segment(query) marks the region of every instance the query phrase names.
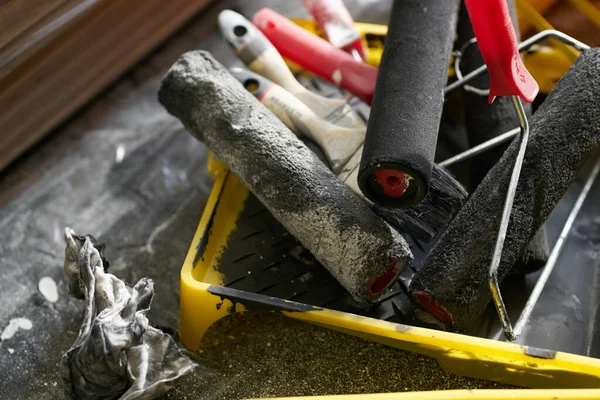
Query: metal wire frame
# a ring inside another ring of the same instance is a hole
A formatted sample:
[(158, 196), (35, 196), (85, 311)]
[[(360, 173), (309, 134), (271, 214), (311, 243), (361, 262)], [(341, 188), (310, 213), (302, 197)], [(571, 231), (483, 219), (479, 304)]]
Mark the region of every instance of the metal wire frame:
[[(513, 330), (499, 287), (498, 274), (498, 268), (501, 260), (502, 252), (517, 186), (529, 136), (529, 125), (520, 99), (516, 96), (512, 96), (513, 104), (518, 116), (520, 128), (514, 129), (441, 163), (442, 166), (448, 166), (490, 149), (515, 137), (521, 132), (521, 143), (508, 188), (497, 238), (488, 272), (488, 281), (493, 300), (502, 325), (505, 337), (513, 342), (521, 333), (555, 265), (556, 261), (574, 221), (600, 170), (600, 159), (596, 164), (576, 202), (564, 226), (560, 236), (520, 316)], [(537, 43), (550, 38), (558, 40), (575, 48), (580, 51), (590, 49), (587, 45), (561, 32), (554, 30), (547, 30), (537, 34), (526, 40), (519, 45), (519, 51), (525, 51)], [(447, 86), (445, 91), (446, 95), (463, 86), (486, 71), (488, 67), (484, 65)]]

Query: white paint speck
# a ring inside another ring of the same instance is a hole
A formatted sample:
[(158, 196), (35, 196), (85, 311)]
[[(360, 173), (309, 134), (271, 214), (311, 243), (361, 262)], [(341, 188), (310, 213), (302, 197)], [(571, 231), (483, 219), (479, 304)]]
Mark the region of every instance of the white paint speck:
[(333, 72), (332, 76), (332, 80), (334, 83), (334, 84), (339, 86), (342, 80), (342, 74), (341, 70), (337, 69)]
[(31, 321), (29, 319), (25, 318), (17, 318), (19, 324), (19, 328), (25, 330), (31, 330), (33, 325)]
[(63, 244), (62, 243), (63, 237), (63, 230), (61, 226), (57, 220), (53, 220), (53, 238), (54, 242)]
[(42, 277), (38, 283), (38, 289), (40, 292), (49, 302), (53, 303), (57, 302), (59, 297), (56, 282), (50, 277)]
[(11, 348), (7, 348), (7, 352), (8, 350), (9, 354), (13, 354), (15, 351), (15, 350)]
[(119, 144), (116, 150), (115, 158), (115, 162), (118, 164), (122, 162), (124, 158), (125, 154), (125, 149), (124, 145), (120, 144)]
[(0, 341), (4, 341), (13, 337), (19, 329), (28, 330), (32, 329), (32, 323), (29, 319), (23, 318), (15, 318), (10, 320), (8, 325), (5, 327), (0, 336)]

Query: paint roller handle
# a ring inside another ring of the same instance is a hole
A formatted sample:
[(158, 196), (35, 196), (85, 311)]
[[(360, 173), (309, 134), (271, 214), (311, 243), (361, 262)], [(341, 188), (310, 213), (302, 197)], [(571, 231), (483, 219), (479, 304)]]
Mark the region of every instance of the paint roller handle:
[(347, 90), (367, 103), (371, 104), (377, 76), (377, 68), (355, 60), (352, 56), (344, 51), (333, 46), (325, 40), (314, 35), (295, 24), (283, 16), (268, 8), (264, 8), (255, 14), (252, 21), (257, 27), (272, 43), (281, 55), (320, 77), (333, 83), (343, 89)]
[(539, 90), (538, 84), (528, 71), (521, 60), (515, 31), (512, 22), (506, 0), (464, 0), (470, 18), (480, 51), (489, 71), (490, 79), (490, 91), (488, 102), (491, 103), (496, 96), (518, 96), (526, 102), (532, 102)]

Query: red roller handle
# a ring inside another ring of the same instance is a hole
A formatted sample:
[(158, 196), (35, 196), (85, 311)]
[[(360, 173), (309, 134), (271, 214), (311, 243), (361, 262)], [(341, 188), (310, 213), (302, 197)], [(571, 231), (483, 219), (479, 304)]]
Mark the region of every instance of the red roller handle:
[(518, 48), (518, 43), (506, 0), (465, 0), (466, 7), (470, 18), (480, 51), (489, 71), (490, 79), (490, 92), (488, 100), (490, 104), (496, 96), (518, 96), (526, 102), (532, 102), (539, 91), (539, 87), (522, 62)]
[(350, 54), (333, 46), (325, 40), (314, 35), (295, 24), (283, 16), (268, 8), (264, 8), (255, 14), (252, 21), (272, 43), (282, 56), (301, 66), (305, 69), (343, 89), (347, 90), (370, 105), (372, 100), (377, 74), (377, 68), (355, 60)]

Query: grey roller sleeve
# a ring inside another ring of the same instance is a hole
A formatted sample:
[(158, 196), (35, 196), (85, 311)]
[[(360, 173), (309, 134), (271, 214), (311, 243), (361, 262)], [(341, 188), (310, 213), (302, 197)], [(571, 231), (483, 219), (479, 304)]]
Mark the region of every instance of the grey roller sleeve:
[(360, 301), (373, 300), (393, 281), (412, 257), (407, 243), (399, 234), (371, 211), (368, 205), (351, 192), (304, 144), (251, 94), (220, 64), (208, 52), (196, 51), (184, 54), (164, 77), (158, 98), (169, 112), (180, 119), (191, 134), (206, 144), (248, 187), (283, 225), (317, 258), (355, 299)]
[[(586, 50), (557, 84), (552, 92), (531, 119), (531, 132), (513, 207), (497, 277), (501, 282), (566, 191), (580, 169), (600, 146), (600, 49)], [(482, 313), (491, 298), (488, 282), (488, 272), (508, 185), (520, 143), (517, 139), (510, 146), (500, 160), (491, 170), (469, 199), (426, 259), (422, 269), (416, 273), (410, 287), (414, 297), (433, 314), (463, 330)]]

